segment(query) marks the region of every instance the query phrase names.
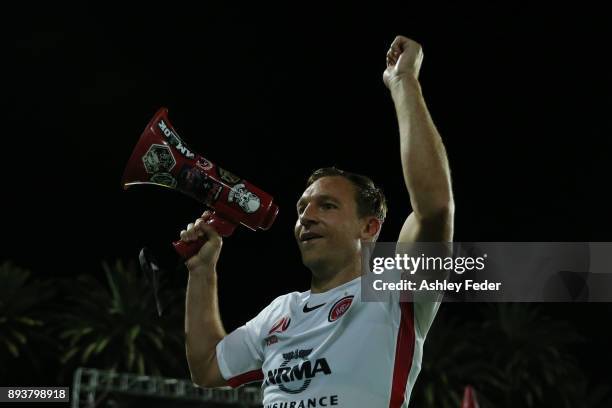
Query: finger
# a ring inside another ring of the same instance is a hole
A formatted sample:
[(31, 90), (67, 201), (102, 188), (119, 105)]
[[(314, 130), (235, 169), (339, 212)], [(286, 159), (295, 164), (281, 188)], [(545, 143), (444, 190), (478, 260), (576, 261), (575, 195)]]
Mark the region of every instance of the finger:
[(389, 50), (389, 52), (393, 54), (398, 54), (402, 49), (403, 48), (400, 42), (395, 41), (390, 45)]
[(220, 242), (221, 241), (221, 237), (217, 231), (212, 227), (206, 223), (202, 223), (198, 225), (198, 230), (202, 232), (202, 236), (206, 237), (207, 240)]
[(199, 219), (194, 223), (193, 233), (196, 237), (200, 237), (204, 235), (203, 231), (199, 228), (200, 224), (201, 224), (206, 221)]
[(189, 242), (193, 241), (198, 238), (191, 232), (184, 230), (182, 230), (180, 234), (180, 239), (185, 242)]
[(208, 224), (204, 222), (205, 223), (200, 223), (198, 226), (198, 230), (199, 230), (203, 232), (208, 236), (210, 235), (211, 236), (218, 235), (217, 231), (211, 226)]
[(391, 47), (392, 48), (402, 49), (405, 45), (411, 41), (410, 39), (406, 37), (401, 35), (397, 35), (392, 42)]
[(197, 227), (196, 228), (196, 223), (190, 223), (189, 225), (188, 223), (186, 235), (188, 240), (192, 241), (197, 239), (201, 235)]
[(405, 51), (410, 48), (414, 48), (416, 50), (420, 50), (421, 48), (420, 44), (413, 40), (409, 38), (402, 36), (396, 36), (391, 45), (390, 48), (396, 57), (397, 57)]
[(213, 218), (212, 217), (213, 213), (211, 212), (210, 211), (207, 217), (206, 214), (196, 220), (194, 226), (195, 227), (197, 228), (200, 224), (204, 223), (205, 224), (210, 224), (213, 222)]
[(402, 36), (397, 36), (392, 43), (390, 48), (395, 52), (402, 53), (408, 49), (414, 49), (415, 53), (422, 53), (422, 46), (417, 42), (409, 38)]
[(403, 52), (405, 48), (399, 43), (397, 43), (394, 41), (390, 46), (387, 52), (388, 55), (392, 58), (397, 59), (398, 56)]

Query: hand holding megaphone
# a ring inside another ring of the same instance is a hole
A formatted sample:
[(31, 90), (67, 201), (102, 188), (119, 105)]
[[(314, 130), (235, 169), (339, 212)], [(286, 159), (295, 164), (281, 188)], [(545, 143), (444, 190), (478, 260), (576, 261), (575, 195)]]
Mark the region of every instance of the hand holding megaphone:
[[(178, 135), (168, 119), (166, 108), (161, 108), (146, 127), (129, 160), (124, 173), (122, 183), (124, 188), (141, 184), (151, 184), (173, 189), (181, 192), (199, 201), (212, 210), (205, 222), (217, 231), (223, 237), (230, 236), (240, 223), (251, 230), (261, 229), (268, 230), (276, 218), (278, 208), (271, 196), (250, 183), (219, 167), (200, 155), (190, 150)], [(180, 256), (187, 259), (196, 254), (204, 242), (204, 238), (192, 242), (176, 241), (173, 245)]]
[(198, 252), (188, 260), (194, 265), (207, 265), (211, 266), (216, 265), (222, 246), (222, 239), (214, 227), (212, 227), (210, 221), (212, 217), (212, 212), (207, 210), (194, 223), (190, 223), (186, 228), (180, 232), (181, 242), (189, 246), (194, 245)]

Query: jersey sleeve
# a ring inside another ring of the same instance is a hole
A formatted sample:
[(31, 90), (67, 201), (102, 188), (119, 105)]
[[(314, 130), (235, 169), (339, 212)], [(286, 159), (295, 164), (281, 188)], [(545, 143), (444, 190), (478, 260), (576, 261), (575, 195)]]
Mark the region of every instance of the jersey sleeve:
[(259, 381), (263, 379), (263, 375), (261, 369), (263, 362), (263, 352), (261, 335), (263, 323), (266, 321), (266, 317), (269, 306), (254, 318), (232, 332), (221, 340), (216, 347), (216, 355), (220, 371), (223, 377), (231, 387), (237, 387), (250, 382)]

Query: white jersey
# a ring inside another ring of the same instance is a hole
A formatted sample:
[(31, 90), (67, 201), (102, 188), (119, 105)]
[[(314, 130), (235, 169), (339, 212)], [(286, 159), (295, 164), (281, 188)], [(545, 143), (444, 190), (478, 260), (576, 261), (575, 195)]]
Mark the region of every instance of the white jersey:
[(233, 388), (252, 381), (263, 381), (264, 408), (375, 407), (407, 407), (411, 391), (420, 370), (423, 344), (426, 334), (440, 303), (422, 303), (400, 302), (398, 293), (390, 294), (387, 302), (361, 302), (361, 277), (323, 293), (294, 292), (277, 298), (253, 319), (224, 338), (216, 347), (217, 359), (222, 375)]

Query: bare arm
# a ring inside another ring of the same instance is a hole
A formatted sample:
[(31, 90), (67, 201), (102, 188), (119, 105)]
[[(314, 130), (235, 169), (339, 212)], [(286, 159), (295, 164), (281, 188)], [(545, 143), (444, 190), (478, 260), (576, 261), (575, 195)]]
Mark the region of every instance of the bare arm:
[(208, 214), (206, 213), (194, 224), (190, 224), (187, 230), (181, 232), (181, 239), (185, 241), (191, 241), (200, 236), (206, 236), (207, 240), (198, 254), (188, 260), (186, 264), (189, 271), (186, 299), (185, 328), (186, 340), (186, 353), (192, 380), (196, 384), (205, 387), (214, 387), (227, 385), (220, 372), (216, 355), (216, 346), (226, 335), (220, 317), (217, 293), (217, 280), (216, 265), (222, 244), (222, 240), (215, 230), (206, 225), (203, 221)]
[(406, 220), (397, 242), (436, 241), (452, 241), (453, 233), (454, 204), (449, 167), (445, 149), (441, 138), (428, 111), (418, 80), (418, 75), (423, 57), (422, 49), (419, 44), (405, 37), (398, 36), (393, 42), (387, 55), (387, 68), (383, 76), (383, 80), (390, 91), (394, 102), (400, 133), (400, 149), (404, 179), (409, 193), (413, 211)]

